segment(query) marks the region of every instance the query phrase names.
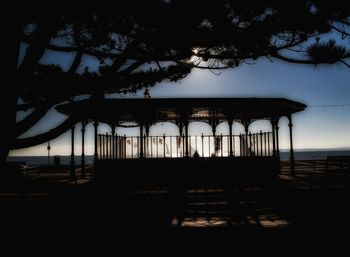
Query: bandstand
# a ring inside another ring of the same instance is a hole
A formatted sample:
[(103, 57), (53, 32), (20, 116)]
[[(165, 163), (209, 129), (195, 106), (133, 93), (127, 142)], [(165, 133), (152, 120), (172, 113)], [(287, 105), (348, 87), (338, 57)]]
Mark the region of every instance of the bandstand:
[[(82, 124), (82, 172), (85, 168), (84, 141), (85, 126), (92, 121), (94, 125), (94, 159), (96, 169), (112, 171), (121, 167), (128, 167), (135, 170), (159, 167), (165, 168), (171, 166), (181, 170), (183, 166), (192, 165), (197, 174), (201, 168), (216, 169), (222, 165), (222, 167), (251, 167), (247, 169), (273, 170), (274, 175), (279, 170), (279, 128), (278, 123), (281, 117), (287, 117), (289, 121), (290, 163), (291, 176), (295, 174), (294, 165), (293, 136), (292, 131), (292, 115), (307, 108), (304, 104), (283, 98), (147, 98), (142, 99), (115, 99), (87, 100), (61, 105), (56, 107), (58, 111), (64, 114), (77, 117)], [(167, 136), (153, 136), (149, 133), (150, 127), (160, 122), (170, 122), (176, 124), (179, 131), (177, 135)], [(189, 135), (188, 128), (190, 123), (197, 121), (208, 123), (212, 129), (212, 133), (195, 136)], [(249, 129), (250, 124), (257, 120), (269, 120), (271, 124), (271, 131), (261, 131), (257, 133), (251, 133)], [(116, 127), (135, 127), (139, 127), (139, 136), (133, 137), (116, 134)], [(228, 122), (229, 135), (216, 134), (216, 127), (223, 122)], [(233, 122), (240, 122), (244, 127), (244, 133), (237, 135), (233, 134)], [(100, 123), (109, 124), (111, 129), (110, 133), (98, 134), (98, 127)], [(74, 125), (72, 131), (72, 149), (71, 158), (72, 172), (74, 169)]]

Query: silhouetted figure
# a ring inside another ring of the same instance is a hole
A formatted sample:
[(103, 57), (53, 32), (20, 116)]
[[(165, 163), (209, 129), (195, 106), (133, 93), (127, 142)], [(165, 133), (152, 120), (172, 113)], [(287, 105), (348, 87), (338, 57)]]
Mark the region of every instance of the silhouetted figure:
[(144, 92), (144, 98), (147, 99), (151, 98), (148, 88), (146, 88)]

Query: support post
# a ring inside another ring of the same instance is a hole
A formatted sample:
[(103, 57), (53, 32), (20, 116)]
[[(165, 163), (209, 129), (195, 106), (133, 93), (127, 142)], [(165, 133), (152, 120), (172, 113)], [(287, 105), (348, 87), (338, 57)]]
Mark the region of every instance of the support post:
[(70, 176), (72, 180), (75, 179), (75, 163), (74, 146), (74, 136), (75, 126), (73, 125), (71, 129), (71, 152), (70, 169)]
[(111, 159), (116, 159), (116, 149), (115, 138), (116, 126), (114, 122), (111, 125)]
[(239, 139), (240, 153), (240, 157), (244, 156), (243, 149), (243, 144), (242, 135), (240, 132)]
[(184, 122), (185, 132), (185, 157), (188, 158), (189, 156), (189, 152), (188, 137), (188, 121), (186, 121)]
[[(145, 153), (144, 153), (146, 157), (146, 159), (149, 155), (149, 135), (150, 125), (151, 127), (150, 123), (146, 123), (145, 126)], [(151, 146), (152, 148), (152, 144), (151, 142)]]
[(276, 149), (275, 134), (275, 120), (276, 119), (272, 118), (271, 118), (270, 122), (271, 121), (272, 129), (272, 133), (273, 149), (273, 156), (276, 157)]
[(229, 130), (229, 156), (232, 157), (233, 157), (233, 145), (232, 134), (232, 130), (233, 120), (231, 119), (228, 120)]
[(214, 121), (211, 125), (212, 129), (212, 134), (215, 139), (216, 133), (216, 124)]
[(105, 151), (103, 155), (103, 159), (109, 159), (109, 136), (107, 131), (106, 134), (104, 136), (104, 142), (103, 147), (104, 145), (104, 151)]
[(183, 130), (183, 126), (182, 122), (179, 122), (178, 124), (179, 132), (179, 136), (180, 140), (178, 148), (180, 148), (180, 154), (181, 152), (181, 148), (182, 150), (182, 154), (179, 156), (184, 157), (184, 141)]
[(260, 138), (260, 156), (263, 156), (263, 133), (261, 129), (259, 134)]
[(279, 142), (279, 128), (278, 123), (279, 119), (277, 118), (275, 122), (276, 139), (276, 155), (279, 159), (280, 157)]
[(166, 143), (165, 140), (166, 142), (166, 137), (164, 133), (163, 136), (163, 158), (167, 157), (166, 156)]
[(295, 175), (295, 163), (294, 154), (293, 143), (293, 139), (292, 126), (293, 128), (291, 113), (288, 117), (289, 122), (288, 127), (289, 125), (290, 142), (290, 175), (294, 177)]
[(47, 149), (48, 153), (48, 165), (50, 165), (50, 149), (51, 151), (50, 141), (48, 141)]
[(250, 132), (248, 133), (249, 139), (249, 147), (247, 149), (248, 152), (247, 153), (248, 156), (253, 156), (253, 150), (255, 149), (252, 149), (252, 144), (253, 146), (252, 141), (252, 133)]
[(211, 123), (212, 130), (212, 134), (214, 143), (213, 142), (214, 147), (214, 151), (215, 157), (217, 156), (216, 137), (216, 122), (214, 119)]
[(248, 145), (249, 134), (248, 136), (249, 129), (249, 125), (248, 121), (244, 121), (245, 135), (245, 140), (246, 138), (244, 147), (245, 149), (245, 156), (248, 156), (249, 152)]
[(144, 157), (143, 137), (143, 123), (140, 123), (140, 142), (139, 157), (142, 158)]
[(81, 176), (84, 180), (85, 176), (85, 134), (87, 122), (83, 121), (82, 123), (81, 121), (82, 127), (81, 131), (82, 141), (82, 145), (81, 162)]
[(97, 144), (98, 137), (98, 133), (97, 135), (98, 129), (98, 125), (99, 125), (97, 121), (95, 121), (94, 124), (94, 164), (95, 166), (98, 158), (98, 142)]

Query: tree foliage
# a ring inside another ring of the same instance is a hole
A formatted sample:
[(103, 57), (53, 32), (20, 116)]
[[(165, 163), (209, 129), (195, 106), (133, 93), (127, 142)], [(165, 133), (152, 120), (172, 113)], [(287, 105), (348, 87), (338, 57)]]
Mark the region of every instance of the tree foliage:
[[(16, 107), (17, 111), (32, 109), (35, 110), (16, 125), (14, 138), (18, 137), (33, 126), (52, 106), (67, 101), (74, 101), (76, 96), (87, 95), (92, 98), (103, 98), (106, 93), (117, 93), (134, 92), (142, 88), (152, 86), (161, 81), (177, 81), (187, 76), (193, 68), (208, 69), (222, 69), (235, 68), (249, 60), (255, 60), (259, 58), (278, 59), (287, 62), (312, 65), (331, 64), (338, 64), (348, 68), (350, 53), (350, 10), (347, 4), (337, 0), (332, 1), (320, 0), (311, 1), (297, 0), (287, 4), (283, 1), (271, 0), (262, 1), (254, 0), (237, 1), (223, 0), (201, 1), (170, 0), (166, 1), (134, 1), (130, 0), (115, 8), (54, 9), (47, 8), (24, 11), (19, 20), (18, 42), (29, 44), (23, 59), (17, 70), (17, 78), (16, 97), (22, 101)], [(40, 60), (48, 50), (64, 53), (74, 53), (74, 58), (68, 70), (53, 64), (43, 64)], [(27, 139), (15, 139), (9, 148), (24, 147), (44, 142), (69, 128), (67, 121), (56, 129), (54, 133), (48, 133)], [(86, 69), (79, 73), (79, 67), (84, 66), (84, 56), (92, 56), (98, 59), (100, 64), (95, 70)], [(69, 120), (72, 124), (77, 121), (70, 116)]]

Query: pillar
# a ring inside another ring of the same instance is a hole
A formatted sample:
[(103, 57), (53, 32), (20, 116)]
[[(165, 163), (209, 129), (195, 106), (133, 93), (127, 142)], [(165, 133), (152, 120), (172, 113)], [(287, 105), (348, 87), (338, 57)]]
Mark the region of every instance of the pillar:
[(74, 146), (74, 136), (75, 126), (73, 125), (71, 129), (71, 152), (70, 169), (70, 173), (71, 179), (74, 179), (75, 177), (75, 163)]
[(293, 128), (292, 119), (291, 115), (289, 115), (288, 118), (289, 122), (288, 127), (289, 125), (290, 144), (290, 175), (294, 177), (295, 175), (295, 163), (294, 156), (293, 141), (292, 126)]
[(166, 137), (164, 133), (163, 136), (163, 156), (165, 159), (166, 155), (166, 143), (165, 140), (166, 142)]
[(278, 123), (279, 119), (277, 118), (275, 122), (275, 126), (276, 142), (276, 155), (279, 159), (280, 156), (279, 143), (279, 128)]
[(260, 156), (263, 156), (263, 133), (261, 129), (259, 134), (260, 138)]
[(85, 178), (85, 150), (84, 152), (85, 144), (85, 136), (86, 126), (87, 122), (83, 121), (82, 123), (81, 121), (82, 127), (81, 131), (82, 141), (82, 145), (81, 162), (81, 177), (84, 178)]
[(240, 133), (239, 138), (240, 152), (240, 157), (244, 156), (244, 149), (242, 137), (242, 133)]
[(94, 163), (95, 165), (98, 158), (98, 142), (97, 144), (98, 137), (98, 133), (97, 135), (98, 129), (98, 123), (96, 120), (94, 123)]
[(184, 124), (185, 130), (185, 157), (189, 158), (187, 157), (189, 157), (189, 152), (188, 137), (188, 122), (187, 120)]
[(178, 127), (179, 129), (179, 131), (180, 137), (183, 133), (183, 124), (181, 123), (179, 123)]
[(105, 151), (103, 158), (105, 159), (109, 159), (109, 136), (107, 131), (105, 135), (104, 134), (105, 141), (104, 139), (104, 144), (103, 144)]
[(113, 123), (109, 126), (111, 126), (111, 159), (116, 159), (116, 139), (115, 137), (116, 127), (115, 123)]
[[(215, 157), (217, 155), (216, 140), (216, 123), (214, 119), (211, 123), (212, 130), (212, 134), (214, 143), (213, 142), (214, 148)], [(210, 149), (209, 150), (210, 152)]]
[(180, 147), (181, 150), (182, 148), (182, 157), (184, 157), (184, 142), (183, 129), (183, 125), (181, 121), (180, 120), (177, 124), (179, 129), (180, 141), (181, 139), (180, 144), (181, 149)]
[(248, 133), (249, 139), (249, 148), (247, 148), (247, 155), (252, 156), (253, 156), (253, 153), (254, 149), (252, 149), (252, 144), (253, 146), (252, 141), (252, 136), (253, 136), (251, 132)]
[(229, 156), (232, 157), (233, 157), (233, 148), (232, 129), (233, 121), (231, 118), (229, 121), (228, 119), (229, 131)]
[(140, 142), (139, 157), (142, 158), (144, 157), (143, 137), (143, 125), (144, 124), (140, 123)]
[[(150, 123), (146, 123), (145, 126), (145, 145), (146, 143), (145, 148), (145, 153), (144, 153), (146, 156), (147, 158), (149, 155), (149, 137), (150, 125), (151, 127)], [(151, 142), (151, 146), (152, 148), (152, 144)]]
[(272, 128), (272, 132), (273, 148), (273, 155), (275, 158), (276, 154), (276, 143), (275, 138), (276, 140), (275, 135), (275, 120), (274, 118), (270, 118), (272, 119), (270, 120), (271, 122)]
[(249, 131), (249, 125), (248, 121), (244, 121), (245, 135), (245, 147), (244, 145), (245, 151), (245, 156), (248, 156), (249, 152), (248, 149), (249, 151), (248, 146), (248, 138), (250, 141), (248, 133)]
[(216, 133), (216, 123), (214, 122), (213, 121), (211, 125), (212, 129), (212, 134), (215, 139)]

